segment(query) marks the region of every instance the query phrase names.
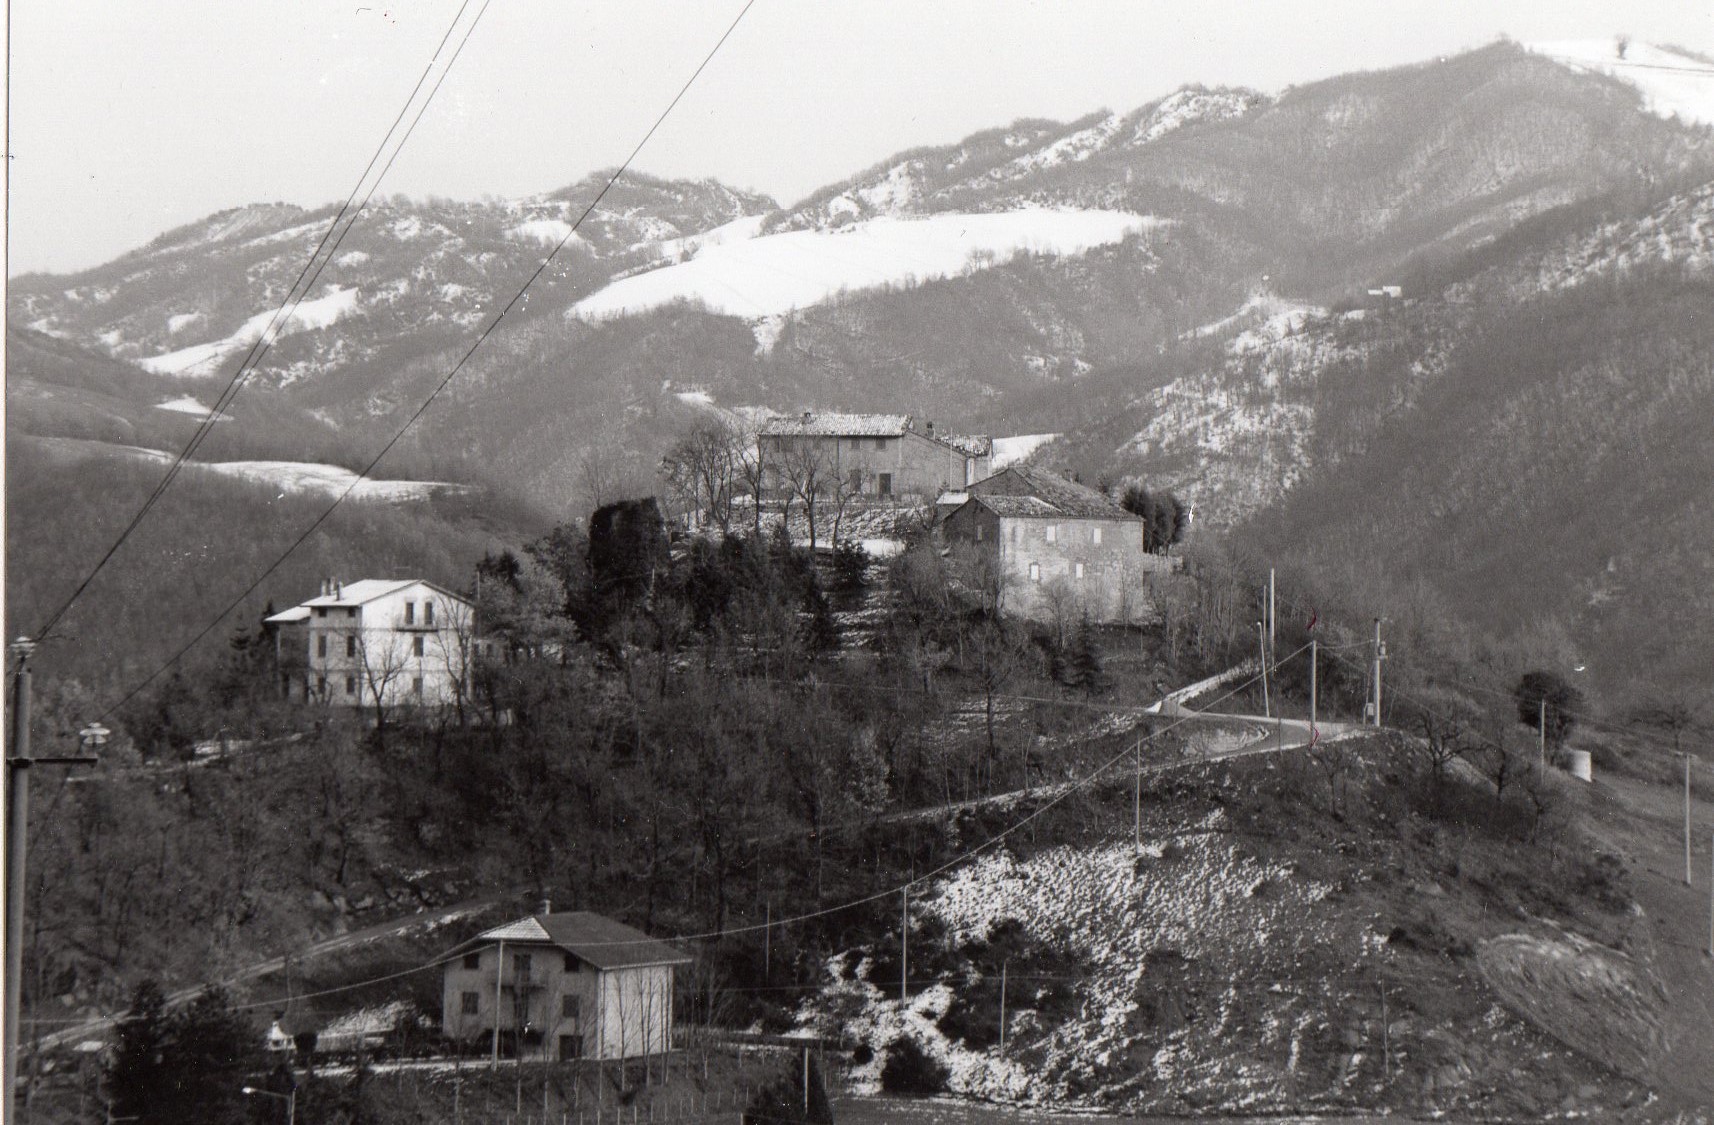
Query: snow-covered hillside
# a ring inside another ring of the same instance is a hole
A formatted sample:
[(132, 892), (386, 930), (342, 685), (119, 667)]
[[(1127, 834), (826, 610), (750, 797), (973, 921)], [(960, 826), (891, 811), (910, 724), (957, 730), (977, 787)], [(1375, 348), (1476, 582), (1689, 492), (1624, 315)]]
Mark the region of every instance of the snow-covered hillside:
[(1647, 110), (1663, 117), (1677, 116), (1681, 121), (1714, 124), (1714, 64), (1672, 48), (1632, 42), (1625, 45), (1622, 58), (1618, 40), (1571, 40), (1530, 43), (1530, 49), (1572, 68), (1616, 77), (1640, 90)]
[(696, 302), (716, 312), (757, 321), (823, 302), (842, 292), (924, 282), (1003, 263), (1020, 254), (1077, 255), (1157, 226), (1160, 219), (1125, 212), (1028, 209), (994, 214), (938, 214), (915, 218), (880, 217), (831, 230), (790, 231), (751, 238), (729, 237), (691, 244), (693, 256), (686, 261), (623, 278), (574, 304), (572, 313), (590, 319), (628, 314), (683, 301)]
[(359, 311), (357, 287), (330, 286), (321, 297), (304, 301), (276, 324), (277, 310), (263, 311), (250, 318), (234, 333), (221, 339), (180, 349), (171, 353), (139, 359), (140, 366), (158, 374), (199, 376), (215, 374), (217, 365), (267, 337), (268, 342), (290, 333), (325, 328), (343, 318)]

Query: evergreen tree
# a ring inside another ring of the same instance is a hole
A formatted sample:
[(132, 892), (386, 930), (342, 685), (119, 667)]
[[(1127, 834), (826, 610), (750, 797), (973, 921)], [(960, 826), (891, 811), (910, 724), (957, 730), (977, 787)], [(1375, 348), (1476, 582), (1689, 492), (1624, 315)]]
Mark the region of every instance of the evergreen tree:
[(105, 1073), (105, 1085), (111, 1116), (115, 1118), (132, 1118), (145, 1125), (166, 1121), (165, 1112), (170, 1100), (172, 1079), (168, 1064), (170, 1030), (163, 991), (155, 980), (146, 980), (137, 986), (128, 1013), (118, 1022), (114, 1053)]

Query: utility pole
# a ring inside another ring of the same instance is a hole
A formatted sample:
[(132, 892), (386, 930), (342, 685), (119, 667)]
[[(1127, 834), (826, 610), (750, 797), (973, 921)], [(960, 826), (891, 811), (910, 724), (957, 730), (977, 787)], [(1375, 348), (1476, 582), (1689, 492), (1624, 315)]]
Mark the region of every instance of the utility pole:
[(765, 983), (771, 983), (771, 898), (765, 903), (764, 950), (764, 977)]
[(1381, 724), (1382, 679), (1381, 666), (1386, 655), (1381, 633), (1382, 618), (1376, 617), (1374, 621), (1375, 630), (1373, 660), (1373, 698), (1372, 702), (1375, 728), (1379, 728)]
[(1264, 696), (1264, 717), (1271, 717), (1268, 678), (1268, 650), (1266, 640), (1265, 624), (1257, 621), (1261, 674)]
[[(4, 1048), (5, 1053), (4, 1102), (0, 1104), (0, 1114), (10, 1121), (15, 1111), (21, 1034), (21, 985), (27, 862), (29, 774), (33, 765), (69, 765), (93, 763), (99, 760), (94, 754), (36, 757), (31, 752), (30, 737), (32, 677), (28, 663), (37, 642), (21, 636), (9, 646), (16, 663), (11, 712), (12, 736), (6, 771), (6, 874)], [(77, 733), (84, 749), (99, 748), (110, 732), (96, 721)]]
[(908, 998), (908, 885), (902, 889), (901, 940), (901, 1006), (907, 1005)]
[(1141, 781), (1141, 739), (1135, 744), (1134, 817), (1135, 849), (1133, 867), (1133, 883), (1135, 879), (1136, 865), (1135, 859), (1141, 856), (1141, 820), (1140, 803)]
[(1539, 701), (1538, 728), (1539, 768), (1544, 771), (1546, 762), (1545, 751), (1545, 693)]
[(1267, 600), (1267, 618), (1268, 650), (1270, 654), (1276, 651), (1276, 615), (1277, 611), (1275, 579), (1275, 569), (1270, 566)]
[(1009, 960), (1002, 960), (1002, 975), (1000, 995), (999, 1018), (999, 1050), (1003, 1057), (1005, 1051), (1006, 1019), (1007, 980)]
[(1309, 712), (1311, 745), (1313, 745), (1316, 737), (1317, 697), (1318, 640), (1312, 638), (1311, 643), (1310, 692), (1310, 707)]
[(12, 716), (11, 753), (7, 760), (7, 797), (5, 810), (8, 854), (6, 881), (6, 942), (4, 1031), (5, 1073), (3, 1113), (9, 1120), (15, 1114), (20, 1041), (23, 922), (24, 918), (29, 770), (33, 762), (30, 752), (31, 675), (28, 663), (35, 643), (21, 637), (11, 646), (16, 662)]

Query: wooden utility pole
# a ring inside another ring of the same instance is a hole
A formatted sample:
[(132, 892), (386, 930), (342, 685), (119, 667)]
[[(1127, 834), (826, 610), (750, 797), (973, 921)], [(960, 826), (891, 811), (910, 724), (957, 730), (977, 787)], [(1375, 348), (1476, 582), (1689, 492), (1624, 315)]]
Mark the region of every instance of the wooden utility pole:
[(765, 905), (764, 948), (764, 975), (765, 983), (770, 983), (771, 973), (771, 898)]
[[(1141, 739), (1135, 744), (1134, 813), (1135, 857), (1141, 857), (1141, 823), (1140, 800), (1142, 767), (1141, 756)], [(1133, 881), (1135, 878), (1136, 865), (1133, 861)]]
[(1002, 960), (1002, 975), (1000, 995), (999, 1018), (999, 1048), (1001, 1055), (1005, 1053), (1006, 1022), (1007, 979), (1009, 960)]
[(1546, 759), (1545, 752), (1545, 711), (1546, 703), (1545, 695), (1539, 700), (1538, 727), (1539, 766), (1541, 770), (1545, 770)]

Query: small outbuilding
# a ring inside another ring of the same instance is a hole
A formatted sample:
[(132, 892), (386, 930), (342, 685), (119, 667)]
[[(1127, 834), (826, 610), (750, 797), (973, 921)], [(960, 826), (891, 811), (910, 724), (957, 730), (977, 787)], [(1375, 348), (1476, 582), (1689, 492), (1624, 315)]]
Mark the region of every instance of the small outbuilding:
[(544, 1059), (625, 1059), (660, 1054), (670, 1050), (676, 968), (692, 960), (677, 948), (620, 922), (589, 912), (544, 912), (483, 932), (452, 951), (444, 963), (442, 1032), (452, 1040), (465, 1043), (485, 1038), (496, 1056), (505, 1048), (521, 1057)]

